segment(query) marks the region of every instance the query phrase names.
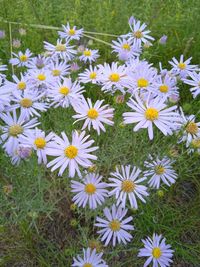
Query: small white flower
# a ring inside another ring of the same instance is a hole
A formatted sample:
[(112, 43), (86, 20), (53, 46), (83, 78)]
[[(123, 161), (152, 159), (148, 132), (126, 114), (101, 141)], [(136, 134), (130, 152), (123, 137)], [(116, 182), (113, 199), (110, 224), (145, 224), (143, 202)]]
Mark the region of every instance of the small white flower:
[(186, 146), (188, 147), (193, 139), (197, 137), (200, 137), (200, 122), (195, 122), (196, 118), (195, 115), (193, 115), (185, 116), (182, 109), (180, 109), (181, 111), (182, 122), (181, 123), (180, 130), (182, 130), (181, 135), (182, 135), (179, 141), (180, 142), (186, 142)]
[(26, 74), (20, 73), (20, 78), (19, 78), (15, 75), (12, 76), (14, 82), (13, 83), (9, 82), (7, 86), (12, 88), (13, 94), (16, 91), (22, 91), (27, 90), (31, 88), (31, 84), (29, 80), (31, 78)]
[(76, 119), (75, 123), (78, 121), (85, 120), (85, 122), (83, 125), (82, 129), (88, 128), (90, 132), (91, 126), (97, 131), (98, 135), (99, 135), (101, 130), (105, 132), (105, 128), (103, 124), (107, 124), (112, 126), (115, 123), (112, 121), (113, 117), (113, 113), (114, 109), (109, 107), (108, 105), (103, 105), (101, 104), (105, 101), (103, 100), (97, 100), (94, 105), (92, 104), (91, 99), (88, 98), (87, 101), (83, 98), (81, 102), (74, 106), (74, 110), (79, 114), (71, 116)]
[(147, 26), (145, 23), (141, 24), (141, 22), (132, 17), (132, 18), (129, 19), (129, 25), (131, 29), (132, 32), (124, 36), (125, 37), (127, 37), (132, 41), (137, 44), (141, 46), (143, 42), (144, 44), (148, 42), (150, 43), (149, 40), (152, 41), (155, 39), (153, 37), (149, 35), (150, 31), (149, 30), (145, 30)]
[(171, 71), (176, 75), (178, 75), (182, 78), (186, 78), (188, 76), (188, 72), (196, 70), (198, 70), (198, 69), (197, 65), (190, 65), (190, 64), (192, 57), (184, 61), (184, 56), (182, 55), (181, 54), (179, 62), (174, 56), (170, 62), (169, 60), (169, 62), (172, 67)]
[(91, 209), (96, 209), (98, 205), (102, 205), (102, 204), (105, 200), (105, 199), (108, 195), (107, 184), (103, 182), (102, 183), (102, 178), (103, 177), (98, 174), (92, 173), (87, 173), (82, 180), (82, 182), (77, 182), (79, 181), (72, 180), (71, 186), (72, 190), (71, 191), (77, 194), (73, 197), (72, 201), (80, 207), (80, 206), (84, 208), (88, 202), (90, 210)]
[(19, 164), (21, 160), (25, 160), (29, 158), (30, 158), (31, 154), (32, 154), (32, 150), (31, 146), (27, 145), (25, 145), (19, 144), (16, 150), (16, 152), (15, 150), (11, 156), (10, 154), (11, 158), (11, 163), (14, 165), (19, 165)]
[(9, 64), (13, 64), (12, 65), (20, 67), (25, 66), (27, 67), (29, 63), (32, 59), (31, 58), (32, 54), (29, 49), (26, 49), (25, 53), (23, 53), (20, 51), (17, 55), (16, 53), (12, 53), (15, 57), (16, 58), (11, 58), (9, 62), (11, 63)]
[(13, 153), (17, 150), (19, 143), (19, 138), (27, 134), (28, 131), (33, 128), (39, 124), (36, 118), (34, 118), (28, 121), (24, 119), (24, 115), (21, 114), (18, 119), (17, 117), (16, 110), (14, 110), (11, 116), (11, 113), (1, 114), (0, 112), (0, 117), (4, 122), (6, 125), (0, 127), (3, 133), (0, 138), (0, 143), (4, 142), (3, 147), (8, 155), (13, 155)]
[(127, 215), (128, 209), (123, 209), (121, 206), (117, 207), (113, 204), (110, 211), (110, 209), (106, 207), (103, 211), (106, 218), (107, 219), (103, 219), (99, 217), (97, 217), (96, 221), (95, 226), (102, 228), (104, 228), (96, 232), (101, 235), (101, 241), (104, 242), (106, 247), (110, 242), (112, 239), (112, 245), (115, 246), (117, 242), (126, 244), (131, 241), (132, 237), (132, 235), (126, 231), (129, 230), (134, 230), (134, 227), (128, 223), (133, 220), (132, 216), (130, 216), (126, 218), (123, 218)]
[(156, 158), (154, 161), (153, 158), (150, 156), (149, 155), (150, 161), (145, 161), (145, 163), (144, 164), (147, 169), (144, 173), (145, 176), (149, 176), (150, 178), (150, 180), (148, 182), (150, 186), (157, 189), (160, 188), (161, 181), (168, 186), (169, 186), (175, 182), (177, 178), (177, 174), (173, 168), (172, 165), (174, 162), (167, 157), (165, 157), (162, 159)]
[(46, 152), (47, 154), (55, 157), (55, 159), (51, 161), (47, 164), (47, 168), (52, 167), (52, 172), (59, 168), (59, 175), (61, 176), (67, 167), (69, 168), (69, 177), (74, 177), (76, 172), (81, 178), (81, 173), (79, 167), (79, 165), (85, 168), (87, 168), (93, 164), (91, 160), (95, 160), (98, 158), (90, 153), (98, 149), (98, 147), (91, 147), (95, 140), (88, 140), (89, 135), (85, 136), (85, 130), (79, 134), (76, 130), (72, 134), (72, 141), (70, 142), (68, 138), (64, 132), (61, 133), (62, 137), (55, 135), (53, 142), (50, 142)]
[(117, 63), (113, 62), (111, 65), (111, 66), (105, 62), (104, 65), (99, 65), (99, 70), (100, 70), (102, 74), (101, 73), (100, 83), (103, 85), (102, 90), (103, 91), (107, 91), (112, 93), (113, 94), (118, 89), (123, 93), (125, 92), (124, 87), (125, 81), (126, 83), (127, 77), (126, 69), (125, 65), (119, 66), (118, 67)]
[(188, 148), (188, 154), (196, 152), (199, 154), (200, 154), (200, 137), (194, 137), (196, 138), (192, 139), (190, 144)]
[(45, 135), (45, 132), (37, 128), (36, 127), (33, 131), (29, 131), (28, 134), (26, 134), (18, 139), (23, 146), (28, 146), (32, 148), (36, 151), (38, 159), (38, 164), (44, 163), (46, 166), (47, 162), (47, 158), (46, 151), (48, 147), (49, 142), (53, 139), (54, 135), (52, 132), (47, 135)]
[(190, 79), (182, 79), (183, 82), (187, 84), (193, 86), (190, 89), (191, 92), (193, 96), (193, 98), (196, 98), (200, 93), (200, 73), (198, 73), (194, 71), (193, 72), (189, 72), (188, 75)]
[(15, 109), (20, 108), (20, 111), (24, 118), (28, 120), (32, 117), (36, 116), (39, 117), (41, 116), (39, 112), (43, 112), (47, 110), (48, 106), (47, 103), (43, 102), (42, 101), (42, 97), (43, 99), (45, 93), (41, 93), (30, 91), (25, 90), (24, 92), (19, 90), (13, 92), (13, 96), (11, 99), (13, 103), (11, 107), (12, 109), (14, 108)]
[(117, 41), (112, 41), (113, 45), (112, 44), (113, 52), (114, 52), (118, 54), (118, 58), (121, 60), (127, 60), (131, 58), (134, 58), (139, 56), (141, 52), (141, 48), (136, 44), (133, 44), (131, 40), (127, 40), (124, 38), (118, 38)]
[(76, 26), (70, 27), (69, 23), (68, 22), (66, 26), (62, 25), (63, 31), (58, 31), (58, 33), (60, 37), (60, 38), (65, 39), (68, 41), (73, 40), (78, 40), (82, 37), (83, 33), (83, 29), (82, 28), (80, 29), (76, 29)]
[(52, 57), (52, 58), (56, 58), (65, 60), (67, 61), (72, 60), (77, 53), (77, 51), (73, 49), (75, 47), (69, 45), (68, 42), (62, 43), (62, 40), (59, 40), (58, 38), (56, 46), (45, 41), (44, 44), (44, 48), (49, 52)]
[(75, 105), (81, 101), (83, 97), (82, 93), (84, 92), (83, 87), (81, 87), (79, 83), (76, 81), (73, 83), (71, 79), (72, 78), (67, 78), (62, 81), (63, 82), (58, 81), (58, 82), (49, 87), (48, 94), (49, 99), (52, 101), (51, 106), (54, 106), (55, 108), (59, 106), (66, 108), (70, 106), (70, 105), (74, 108)]
[(82, 257), (78, 255), (77, 259), (75, 258), (73, 258), (74, 263), (73, 261), (72, 267), (108, 267), (108, 266), (104, 260), (102, 258), (103, 253), (96, 253), (96, 249), (93, 250), (89, 248), (86, 249), (88, 250), (84, 249), (83, 250), (83, 259)]
[(38, 54), (35, 58), (34, 56), (30, 62), (29, 62), (27, 67), (30, 69), (36, 69), (43, 70), (48, 69), (48, 65), (51, 60), (51, 58), (47, 57), (44, 56), (39, 54), (39, 56)]
[(135, 68), (134, 67), (132, 71), (131, 68), (128, 73), (128, 83), (127, 81), (128, 87), (128, 92), (129, 92), (133, 95), (137, 92), (145, 94), (149, 94), (149, 92), (153, 92), (153, 91), (155, 87), (155, 81), (157, 77), (157, 71), (156, 69), (151, 67), (151, 65), (146, 62), (140, 61), (142, 62), (134, 62), (136, 63)]
[(67, 65), (66, 61), (59, 61), (57, 58), (55, 61), (51, 61), (48, 65), (48, 67), (50, 71), (50, 72), (54, 79), (59, 80), (62, 78), (63, 80), (64, 78), (64, 77), (70, 73), (70, 65)]
[(90, 64), (95, 61), (97, 61), (95, 60), (99, 57), (98, 50), (94, 50), (86, 48), (83, 52), (81, 56), (79, 57), (80, 61), (83, 61), (84, 63), (89, 62)]
[(101, 72), (100, 74), (100, 72), (95, 65), (93, 68), (90, 64), (89, 69), (87, 69), (82, 73), (79, 74), (79, 79), (81, 83), (89, 83), (91, 82), (93, 84), (97, 84), (99, 81)]
[(142, 202), (146, 202), (144, 198), (146, 196), (148, 196), (147, 189), (147, 187), (141, 184), (142, 182), (146, 180), (146, 177), (141, 177), (139, 178), (141, 171), (141, 170), (137, 168), (134, 165), (132, 171), (130, 165), (126, 166), (121, 166), (120, 169), (116, 168), (116, 172), (110, 174), (113, 176), (109, 179), (110, 183), (108, 185), (109, 187), (113, 187), (115, 188), (111, 191), (109, 193), (110, 196), (115, 195), (117, 202), (118, 206), (121, 202), (122, 207), (125, 207), (127, 199), (128, 197), (131, 207), (137, 209), (138, 207), (136, 198), (139, 198)]
[(149, 237), (143, 240), (142, 241), (144, 245), (144, 248), (140, 249), (138, 256), (139, 257), (148, 257), (148, 258), (144, 264), (143, 267), (147, 267), (150, 266), (151, 261), (153, 263), (152, 267), (169, 267), (173, 261), (172, 260), (174, 250), (172, 250), (170, 245), (166, 244), (166, 239), (161, 236), (163, 235), (159, 235), (154, 233), (152, 239)]
[(54, 80), (49, 70), (45, 69), (29, 69), (28, 73), (29, 77), (29, 81), (31, 86), (31, 88), (38, 90), (39, 89), (43, 89), (49, 86), (53, 81)]
[(132, 130), (137, 131), (141, 128), (147, 128), (148, 130), (149, 139), (152, 140), (153, 138), (153, 124), (165, 135), (171, 135), (173, 132), (180, 124), (177, 123), (181, 121), (180, 115), (174, 111), (178, 108), (175, 106), (168, 108), (165, 103), (165, 98), (161, 99), (158, 97), (154, 99), (148, 100), (147, 98), (146, 104), (141, 100), (137, 94), (135, 94), (135, 100), (131, 97), (127, 104), (134, 112), (127, 112), (123, 113), (124, 123), (127, 124), (138, 123)]
[(156, 81), (155, 79), (154, 86), (155, 86), (153, 92), (155, 95), (156, 96), (164, 97), (167, 99), (168, 97), (168, 99), (173, 96), (179, 96), (178, 87), (176, 86), (177, 82), (175, 77), (173, 77), (168, 74), (164, 75), (166, 76), (160, 76), (162, 75), (157, 76)]

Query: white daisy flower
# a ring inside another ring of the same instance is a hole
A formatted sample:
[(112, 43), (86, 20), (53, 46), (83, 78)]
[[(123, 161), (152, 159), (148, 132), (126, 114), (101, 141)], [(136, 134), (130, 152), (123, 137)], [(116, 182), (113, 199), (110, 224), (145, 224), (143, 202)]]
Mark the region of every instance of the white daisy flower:
[(20, 111), (24, 118), (28, 120), (32, 117), (36, 116), (39, 117), (41, 116), (39, 112), (43, 112), (47, 110), (48, 106), (48, 104), (44, 102), (42, 102), (42, 98), (44, 97), (45, 93), (41, 93), (30, 91), (25, 90), (24, 92), (20, 92), (19, 90), (14, 92), (13, 93), (13, 97), (11, 97), (11, 100), (13, 103), (11, 107), (13, 109), (21, 108), (20, 109)]
[(95, 61), (97, 61), (95, 60), (99, 57), (98, 50), (94, 50), (86, 48), (83, 52), (81, 56), (79, 56), (80, 61), (83, 61), (85, 63), (89, 62), (90, 64)]
[(113, 62), (111, 66), (105, 62), (104, 65), (99, 65), (99, 70), (100, 70), (102, 74), (100, 80), (101, 84), (103, 85), (102, 90), (103, 91), (107, 91), (113, 93), (118, 89), (123, 93), (125, 92), (124, 87), (124, 85), (127, 79), (127, 75), (126, 70), (127, 72), (125, 65), (119, 66), (118, 67), (117, 63)]
[(51, 74), (54, 78), (58, 80), (59, 79), (64, 79), (64, 77), (70, 73), (70, 65), (67, 65), (66, 61), (59, 61), (58, 59), (54, 61), (51, 61), (48, 66), (49, 70), (50, 70)]
[(48, 69), (48, 65), (51, 60), (51, 58), (47, 57), (44, 56), (39, 54), (40, 55), (36, 55), (38, 56), (32, 58), (32, 60), (28, 63), (27, 67), (30, 69), (38, 69), (42, 70), (43, 68), (43, 70)]
[(133, 17), (132, 16), (129, 20), (129, 25), (131, 29), (132, 32), (127, 34), (123, 37), (128, 37), (131, 41), (141, 46), (143, 42), (145, 45), (146, 43), (154, 40), (154, 38), (148, 34), (151, 32), (149, 30), (145, 30), (147, 26), (145, 23), (141, 24), (141, 22)]
[(110, 210), (107, 206), (103, 211), (106, 218), (107, 219), (103, 219), (99, 217), (96, 218), (97, 223), (95, 223), (95, 226), (99, 227), (104, 229), (98, 231), (98, 232), (101, 236), (101, 241), (104, 242), (106, 247), (110, 242), (112, 238), (112, 245), (115, 246), (117, 242), (126, 244), (131, 241), (132, 237), (132, 235), (126, 231), (129, 230), (134, 230), (134, 227), (128, 223), (133, 220), (132, 216), (130, 216), (126, 218), (123, 218), (127, 215), (128, 209), (123, 209), (121, 206), (117, 207), (113, 204)]
[(197, 137), (200, 137), (200, 122), (195, 122), (196, 118), (195, 115), (193, 115), (185, 116), (182, 109), (180, 109), (181, 111), (182, 122), (181, 123), (181, 131), (182, 129), (181, 135), (182, 135), (179, 141), (180, 142), (186, 142), (186, 146), (188, 147), (193, 139)]
[(77, 260), (74, 256), (73, 261), (72, 267), (108, 267), (108, 266), (104, 260), (102, 258), (103, 253), (96, 253), (96, 249), (93, 250), (89, 248), (86, 249), (88, 250), (84, 249), (83, 250), (83, 258), (79, 255), (77, 256)]
[(181, 54), (179, 62), (174, 56), (170, 62), (169, 60), (169, 62), (172, 67), (171, 71), (176, 75), (178, 75), (182, 78), (186, 78), (188, 76), (188, 72), (198, 70), (198, 66), (196, 65), (190, 65), (190, 64), (192, 57), (184, 61), (184, 56), (182, 55)]
[(144, 164), (147, 169), (144, 173), (144, 175), (150, 177), (150, 179), (148, 182), (148, 184), (152, 187), (157, 189), (160, 188), (161, 181), (168, 186), (171, 186), (171, 184), (175, 183), (175, 182), (177, 178), (177, 174), (173, 168), (172, 164), (175, 162), (171, 160), (167, 157), (165, 157), (162, 159), (156, 158), (155, 160), (150, 156), (149, 155), (150, 161), (145, 161)]
[(200, 154), (200, 137), (194, 137), (196, 138), (192, 139), (190, 144), (188, 148), (188, 154), (192, 153), (197, 152), (197, 154)]
[(56, 46), (45, 41), (44, 42), (44, 46), (45, 50), (47, 50), (53, 58), (55, 58), (62, 59), (67, 61), (72, 60), (77, 53), (77, 51), (73, 49), (74, 47), (75, 46), (70, 46), (68, 42), (62, 43), (62, 40), (59, 40), (58, 38)]
[(139, 91), (141, 95), (141, 93), (148, 94), (154, 90), (155, 86), (155, 81), (157, 77), (157, 71), (156, 69), (151, 67), (147, 62), (141, 62), (139, 63), (138, 63), (133, 71), (129, 71), (128, 74), (128, 90), (132, 95)]
[(90, 69), (87, 69), (82, 73), (79, 74), (79, 81), (82, 83), (88, 83), (97, 84), (99, 81), (101, 73), (95, 65), (94, 67), (90, 65), (89, 68)]
[(103, 105), (101, 104), (105, 101), (103, 100), (97, 100), (94, 105), (92, 104), (91, 99), (87, 98), (87, 102), (84, 97), (81, 102), (80, 102), (76, 105), (74, 105), (74, 109), (77, 114), (72, 116), (74, 119), (78, 119), (74, 122), (76, 123), (78, 121), (85, 120), (84, 124), (83, 125), (82, 130), (86, 128), (86, 126), (90, 132), (91, 126), (97, 131), (97, 132), (99, 136), (101, 130), (105, 132), (105, 128), (103, 124), (107, 124), (112, 126), (114, 123), (112, 120), (114, 115), (113, 114), (114, 109), (109, 107), (108, 105)]
[(46, 167), (52, 167), (52, 172), (59, 168), (59, 175), (61, 176), (67, 167), (69, 168), (69, 177), (74, 177), (76, 172), (81, 178), (81, 173), (79, 167), (79, 165), (85, 168), (87, 168), (93, 164), (91, 160), (95, 160), (98, 158), (90, 153), (98, 149), (98, 147), (91, 147), (95, 140), (88, 140), (89, 135), (85, 136), (85, 130), (79, 134), (76, 130), (72, 134), (72, 141), (70, 142), (68, 138), (64, 132), (61, 133), (62, 137), (55, 135), (54, 141), (49, 144), (50, 148), (47, 148), (46, 154), (50, 155), (56, 157), (56, 158), (48, 163)]
[(132, 130), (137, 131), (141, 128), (147, 128), (148, 130), (149, 139), (152, 140), (153, 138), (153, 124), (165, 135), (171, 135), (176, 128), (179, 127), (181, 119), (180, 115), (176, 112), (177, 106), (172, 106), (168, 109), (165, 103), (165, 99), (156, 98), (151, 100), (147, 99), (146, 104), (141, 100), (137, 94), (135, 94), (135, 100), (131, 97), (127, 104), (134, 112), (127, 112), (123, 113), (124, 123), (127, 124), (138, 123)]
[(76, 26), (70, 27), (69, 23), (68, 22), (66, 26), (62, 25), (63, 31), (58, 31), (59, 36), (61, 37), (59, 38), (66, 39), (67, 41), (70, 40), (68, 41), (75, 40), (80, 40), (80, 38), (81, 38), (83, 34), (83, 30), (82, 28), (80, 29), (76, 29)]
[(54, 82), (54, 80), (49, 70), (43, 69), (31, 69), (28, 71), (30, 86), (31, 84), (31, 88), (34, 87), (34, 89), (43, 89), (47, 87), (52, 83)]
[(107, 184), (103, 182), (102, 183), (102, 178), (103, 177), (98, 174), (92, 173), (87, 173), (82, 180), (82, 182), (78, 182), (74, 180), (72, 180), (71, 185), (72, 190), (71, 191), (77, 194), (73, 197), (72, 201), (80, 207), (85, 207), (87, 203), (88, 204), (90, 209), (96, 209), (98, 205), (102, 205), (108, 195), (108, 190), (106, 190)]
[(178, 88), (176, 85), (177, 83), (176, 78), (168, 74), (167, 74), (164, 76), (158, 75), (155, 80), (154, 85), (155, 86), (153, 92), (155, 95), (156, 96), (165, 97), (166, 99), (172, 97), (170, 96), (175, 95), (179, 96)]
[(15, 75), (12, 76), (14, 82), (13, 83), (9, 82), (7, 86), (10, 87), (12, 87), (13, 92), (18, 91), (22, 91), (29, 89), (30, 89), (31, 85), (30, 80), (29, 82), (30, 77), (26, 74), (20, 73), (20, 78), (19, 78)]
[(26, 160), (31, 157), (32, 153), (32, 148), (30, 146), (26, 146), (21, 144), (19, 144), (16, 150), (16, 152), (15, 150), (11, 156), (10, 154), (11, 159), (11, 163), (14, 165), (20, 165), (18, 164), (22, 161), (20, 160)]
[(200, 93), (200, 73), (198, 73), (194, 71), (193, 72), (189, 72), (188, 75), (190, 79), (182, 79), (183, 82), (187, 84), (193, 86), (190, 89), (191, 92), (193, 96), (193, 98), (196, 98)]
[(23, 66), (27, 67), (29, 63), (32, 59), (31, 57), (32, 55), (31, 51), (28, 49), (26, 49), (25, 53), (23, 53), (20, 51), (17, 55), (16, 53), (12, 53), (15, 57), (16, 58), (11, 58), (8, 62), (14, 66), (23, 67)]
[(111, 182), (107, 185), (110, 187), (114, 187), (115, 188), (111, 191), (109, 193), (110, 196), (115, 195), (117, 201), (117, 205), (121, 204), (122, 207), (125, 207), (127, 198), (128, 198), (130, 203), (131, 207), (137, 209), (138, 207), (136, 198), (139, 198), (142, 202), (146, 202), (144, 198), (144, 197), (149, 195), (147, 192), (147, 187), (141, 184), (142, 182), (146, 180), (146, 177), (139, 177), (141, 173), (141, 170), (137, 168), (134, 165), (132, 171), (130, 165), (126, 166), (120, 166), (120, 170), (117, 166), (116, 168), (116, 172), (111, 173), (112, 177), (108, 179)]
[(7, 125), (3, 126), (0, 126), (0, 128), (3, 133), (0, 137), (0, 143), (4, 143), (3, 146), (8, 155), (12, 155), (17, 149), (19, 144), (19, 138), (27, 134), (28, 131), (38, 125), (39, 123), (36, 118), (34, 118), (28, 121), (24, 119), (24, 115), (21, 114), (18, 119), (17, 116), (15, 109), (12, 113), (1, 114), (0, 112), (0, 117), (3, 122)]
[(53, 137), (54, 137), (54, 133), (52, 133), (52, 132), (47, 135), (45, 135), (45, 132), (37, 128), (34, 129), (34, 130), (27, 132), (29, 133), (19, 138), (20, 143), (24, 146), (30, 147), (35, 151), (36, 151), (38, 159), (38, 164), (44, 163), (46, 166), (47, 162), (47, 158), (46, 151), (48, 147), (49, 142), (52, 141)]
[(131, 58), (139, 57), (140, 53), (141, 53), (141, 49), (137, 44), (133, 44), (131, 40), (127, 40), (124, 38), (118, 38), (117, 41), (112, 41), (113, 45), (112, 44), (113, 52), (114, 52), (118, 54), (118, 56), (119, 60), (123, 60), (125, 61)]
[(144, 244), (144, 248), (141, 248), (139, 252), (138, 257), (148, 257), (148, 258), (144, 264), (143, 267), (147, 267), (151, 265), (150, 264), (152, 261), (152, 266), (155, 267), (169, 267), (173, 261), (172, 260), (174, 250), (172, 250), (170, 245), (166, 244), (166, 239), (161, 236), (163, 235), (159, 235), (154, 233), (152, 240), (150, 237), (146, 237), (148, 238), (142, 240), (143, 244)]
[(84, 88), (80, 86), (79, 82), (75, 81), (74, 84), (71, 79), (72, 78), (67, 78), (62, 81), (63, 82), (58, 81), (58, 82), (49, 87), (48, 94), (48, 98), (52, 101), (51, 106), (57, 107), (60, 106), (64, 108), (66, 108), (70, 106), (70, 105), (74, 108), (75, 105), (82, 100), (83, 96), (82, 94), (85, 90), (82, 89)]

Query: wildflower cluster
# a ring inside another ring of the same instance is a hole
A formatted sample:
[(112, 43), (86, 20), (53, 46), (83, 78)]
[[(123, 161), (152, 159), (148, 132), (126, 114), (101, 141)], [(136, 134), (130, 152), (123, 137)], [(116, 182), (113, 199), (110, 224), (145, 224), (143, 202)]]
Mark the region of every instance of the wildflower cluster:
[[(71, 180), (72, 201), (78, 206), (84, 208), (88, 205), (89, 209), (95, 209), (104, 204), (109, 197), (114, 201), (111, 207), (104, 207), (103, 212), (103, 217), (97, 216), (94, 226), (98, 228), (97, 232), (105, 246), (110, 244), (114, 246), (118, 243), (128, 244), (134, 238), (130, 232), (134, 230), (133, 217), (128, 215), (130, 208), (138, 209), (138, 202), (145, 203), (148, 199), (152, 188), (157, 189), (164, 185), (171, 186), (179, 176), (173, 168), (174, 161), (166, 156), (150, 155), (143, 164), (144, 171), (131, 164), (118, 166), (110, 172), (108, 179), (95, 171), (88, 172), (98, 158), (95, 153), (99, 148), (88, 133), (93, 129), (99, 135), (106, 131), (106, 127), (114, 125), (114, 109), (102, 99), (95, 101), (87, 97), (86, 84), (93, 84), (94, 90), (100, 90), (104, 93), (114, 96), (117, 92), (129, 98), (123, 114), (123, 124), (134, 124), (133, 132), (146, 129), (150, 140), (154, 139), (154, 132), (156, 127), (164, 136), (177, 134), (180, 142), (185, 142), (189, 153), (196, 151), (200, 154), (200, 123), (196, 122), (195, 115), (186, 116), (181, 108), (174, 104), (179, 98), (178, 80), (191, 86), (190, 90), (195, 99), (200, 93), (200, 78), (198, 66), (190, 64), (191, 58), (184, 60), (183, 54), (178, 61), (175, 57), (170, 61), (171, 69), (157, 69), (153, 65), (142, 58), (143, 48), (155, 40), (147, 29), (147, 25), (131, 17), (129, 20), (130, 32), (117, 38), (112, 44), (112, 52), (116, 54), (121, 63), (117, 62), (100, 64), (94, 64), (100, 56), (99, 51), (84, 47), (77, 47), (75, 42), (84, 37), (84, 30), (68, 24), (62, 26), (62, 31), (58, 32), (59, 37), (54, 44), (44, 42), (44, 53), (35, 56), (28, 48), (23, 52), (14, 53), (9, 63), (18, 70), (18, 75), (13, 74), (11, 82), (4, 73), (8, 67), (4, 65), (0, 65), (0, 143), (13, 164), (20, 164), (20, 161), (30, 158), (33, 153), (37, 154), (38, 164), (43, 164), (53, 172), (57, 170), (61, 177), (66, 171)], [(75, 130), (68, 137), (64, 131), (59, 135), (53, 132), (45, 132), (40, 127), (40, 114), (57, 107), (65, 109), (72, 108), (74, 123), (83, 122), (81, 131)], [(169, 266), (172, 261), (173, 251), (162, 236), (154, 233), (152, 238), (148, 237), (143, 241), (144, 248), (140, 249), (138, 257), (148, 257), (144, 267), (152, 262), (154, 267), (158, 266), (165, 267)], [(103, 267), (108, 266), (102, 258), (103, 253), (99, 253), (94, 249), (88, 248), (83, 250), (83, 257), (74, 258), (73, 266), (94, 267)], [(78, 75), (72, 75), (74, 71)], [(84, 67), (80, 68), (81, 62)]]

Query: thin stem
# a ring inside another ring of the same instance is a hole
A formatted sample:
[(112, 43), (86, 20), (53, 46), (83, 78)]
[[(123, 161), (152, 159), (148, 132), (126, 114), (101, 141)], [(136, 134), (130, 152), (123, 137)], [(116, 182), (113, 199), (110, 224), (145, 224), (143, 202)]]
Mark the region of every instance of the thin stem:
[[(7, 23), (13, 24), (16, 25), (22, 25), (30, 27), (42, 29), (57, 30), (62, 30), (62, 28), (60, 27), (51, 26), (38, 24), (29, 24), (17, 22), (13, 22), (0, 18), (0, 21)], [(119, 37), (118, 35), (107, 33), (92, 32), (90, 31), (84, 31), (84, 33), (89, 34), (100, 35), (104, 36)]]
[(83, 36), (84, 36), (91, 39), (95, 40), (95, 41), (103, 43), (107, 45), (111, 46), (113, 45), (109, 43), (100, 39), (93, 37), (89, 35), (83, 34)]
[[(10, 46), (10, 50), (11, 58), (13, 58), (12, 51), (13, 53), (12, 44), (12, 28), (11, 23), (8, 23), (9, 27), (9, 32)], [(13, 76), (14, 74), (14, 69), (13, 64), (11, 64), (12, 72)]]

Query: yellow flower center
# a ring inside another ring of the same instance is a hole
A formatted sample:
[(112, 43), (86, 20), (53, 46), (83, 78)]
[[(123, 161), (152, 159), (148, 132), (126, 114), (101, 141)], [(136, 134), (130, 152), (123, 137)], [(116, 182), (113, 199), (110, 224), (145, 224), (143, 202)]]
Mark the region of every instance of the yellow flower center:
[(21, 63), (22, 62), (26, 62), (28, 58), (26, 55), (21, 55), (20, 58)]
[(157, 165), (155, 168), (155, 173), (159, 175), (161, 175), (165, 172), (165, 168), (161, 165)]
[(142, 88), (143, 87), (147, 87), (149, 83), (148, 80), (144, 79), (145, 78), (141, 78), (139, 79), (138, 79), (137, 83), (138, 87)]
[(9, 134), (12, 136), (16, 137), (20, 134), (23, 133), (23, 127), (17, 124), (15, 125), (10, 126), (9, 130)]
[(87, 114), (90, 119), (96, 119), (98, 116), (99, 115), (96, 109), (92, 108), (88, 110)]
[(117, 73), (113, 73), (109, 76), (109, 80), (113, 82), (118, 82), (120, 79), (120, 75)]
[(143, 37), (143, 33), (140, 31), (136, 31), (133, 33), (134, 37), (139, 39)]
[(57, 50), (55, 51), (62, 52), (66, 51), (66, 46), (63, 44), (57, 44), (55, 48)]
[(64, 87), (60, 87), (59, 92), (60, 93), (66, 96), (67, 95), (68, 95), (70, 90), (69, 89), (68, 87), (62, 86)]
[(194, 148), (200, 148), (200, 138), (196, 139), (193, 139), (191, 143)]
[(67, 147), (64, 151), (65, 155), (70, 159), (74, 159), (77, 155), (78, 154), (78, 150), (75, 146), (71, 145)]
[(69, 35), (71, 35), (71, 36), (75, 34), (75, 30), (74, 29), (70, 29), (69, 31)]
[(85, 185), (85, 192), (90, 195), (94, 194), (96, 191), (96, 186), (94, 184), (90, 183), (89, 183)]
[(53, 69), (55, 70), (52, 70), (52, 75), (55, 76), (59, 76), (61, 73), (61, 71), (57, 69)]
[(22, 100), (21, 98), (20, 104), (22, 107), (27, 108), (31, 107), (33, 103), (31, 99), (29, 98), (23, 98)]
[(169, 89), (167, 85), (164, 84), (159, 87), (160, 92), (165, 93), (167, 93)]
[(38, 80), (42, 81), (46, 80), (46, 76), (43, 74), (39, 74), (37, 77)]
[(26, 89), (26, 83), (22, 81), (17, 84), (17, 88), (20, 90), (22, 90)]
[(145, 112), (145, 118), (148, 120), (153, 121), (157, 119), (158, 119), (159, 115), (159, 113), (157, 109), (153, 108), (147, 108)]
[(110, 222), (109, 225), (110, 229), (115, 232), (115, 231), (119, 231), (120, 229), (121, 224), (120, 223), (118, 220), (114, 220)]
[(184, 63), (179, 63), (178, 66), (181, 70), (184, 70), (186, 68), (186, 64)]
[(126, 50), (130, 51), (130, 45), (126, 43), (122, 45), (122, 47), (125, 51)]
[(198, 132), (198, 127), (196, 123), (194, 122), (189, 122), (187, 126), (186, 127), (186, 131), (191, 134), (197, 134)]
[(35, 144), (37, 148), (42, 149), (46, 146), (46, 142), (44, 138), (36, 138), (34, 142), (34, 144)]
[(152, 253), (153, 257), (157, 259), (161, 257), (162, 253), (161, 249), (159, 247), (155, 247), (152, 251)]
[(90, 263), (86, 263), (82, 266), (85, 267), (92, 267), (94, 266)]
[(84, 56), (91, 56), (91, 51), (90, 50), (86, 50), (83, 52)]
[(127, 193), (133, 192), (135, 188), (135, 185), (133, 181), (131, 180), (127, 180), (129, 179), (122, 181), (121, 188), (121, 190)]
[(95, 72), (91, 72), (89, 77), (91, 78), (89, 79), (95, 79), (97, 75), (97, 73)]

